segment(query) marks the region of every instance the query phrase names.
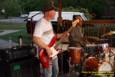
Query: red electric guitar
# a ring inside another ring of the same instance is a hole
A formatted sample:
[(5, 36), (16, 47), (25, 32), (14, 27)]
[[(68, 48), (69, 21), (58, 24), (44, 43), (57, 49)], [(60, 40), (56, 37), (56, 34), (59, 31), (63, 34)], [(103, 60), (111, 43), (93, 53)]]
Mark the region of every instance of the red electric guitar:
[[(55, 56), (60, 52), (56, 50), (55, 47), (56, 46), (58, 46), (56, 44), (57, 36), (54, 36), (50, 42), (48, 46), (50, 47), (52, 51), (52, 55), (50, 56), (51, 58), (49, 58), (46, 51), (44, 50), (46, 49), (40, 49), (39, 53), (40, 51), (39, 58), (41, 63), (43, 67), (44, 68), (48, 68), (49, 67), (49, 63), (50, 59), (54, 57)], [(79, 24), (79, 19), (77, 19), (72, 22), (72, 26), (68, 29), (67, 33), (68, 33), (75, 27), (78, 22)], [(64, 38), (62, 38), (58, 41), (60, 41)], [(59, 42), (58, 43), (59, 45)], [(54, 45), (55, 45), (55, 46), (54, 47)]]

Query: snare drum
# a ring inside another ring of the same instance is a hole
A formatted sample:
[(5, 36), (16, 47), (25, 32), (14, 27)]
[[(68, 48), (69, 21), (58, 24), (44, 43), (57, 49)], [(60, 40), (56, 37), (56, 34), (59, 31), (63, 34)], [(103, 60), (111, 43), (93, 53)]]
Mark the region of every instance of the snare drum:
[(70, 62), (73, 64), (80, 64), (81, 60), (82, 52), (82, 48), (80, 47), (69, 47), (69, 53), (71, 60)]

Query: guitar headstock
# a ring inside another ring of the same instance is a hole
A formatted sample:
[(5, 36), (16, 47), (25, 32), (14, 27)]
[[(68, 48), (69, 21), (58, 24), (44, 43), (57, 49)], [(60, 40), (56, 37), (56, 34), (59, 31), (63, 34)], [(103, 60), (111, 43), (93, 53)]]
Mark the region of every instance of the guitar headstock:
[(74, 20), (72, 23), (72, 27), (74, 27), (81, 21), (78, 19)]

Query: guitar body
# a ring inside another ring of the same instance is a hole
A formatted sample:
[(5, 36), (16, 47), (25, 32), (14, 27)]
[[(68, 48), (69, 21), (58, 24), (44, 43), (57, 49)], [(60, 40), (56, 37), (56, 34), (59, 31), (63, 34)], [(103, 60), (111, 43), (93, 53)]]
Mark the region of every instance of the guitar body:
[(49, 62), (50, 60), (45, 50), (46, 49), (41, 49), (40, 52), (39, 58), (43, 68), (48, 68), (49, 66)]
[[(49, 58), (45, 49), (40, 49), (40, 53), (39, 58), (41, 63), (43, 67), (44, 68), (48, 68), (49, 66), (49, 64), (50, 58)], [(55, 43), (57, 39), (57, 36), (54, 36), (48, 46), (51, 48)]]

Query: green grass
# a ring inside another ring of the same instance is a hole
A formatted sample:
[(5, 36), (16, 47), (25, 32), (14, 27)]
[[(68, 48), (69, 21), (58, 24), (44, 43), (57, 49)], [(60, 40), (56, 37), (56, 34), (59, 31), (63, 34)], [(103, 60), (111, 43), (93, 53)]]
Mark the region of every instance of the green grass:
[(24, 44), (30, 44), (31, 42), (31, 38), (29, 34), (27, 33), (26, 26), (25, 24), (19, 24), (5, 23), (0, 23), (0, 28), (1, 32), (3, 30), (20, 30), (20, 31), (13, 33), (8, 34), (0, 36), (0, 39), (7, 40), (9, 40), (11, 37), (11, 40), (17, 43), (18, 43), (18, 39), (19, 35), (22, 35)]
[(10, 39), (15, 42), (18, 43), (19, 36), (22, 35), (24, 44), (30, 44), (31, 43), (31, 39), (30, 35), (26, 32), (27, 31), (23, 29), (18, 32), (12, 33), (6, 35), (0, 36), (0, 39), (9, 40)]
[(25, 23), (21, 24), (11, 23), (0, 23), (0, 30), (9, 30), (22, 29), (26, 29), (26, 24)]

